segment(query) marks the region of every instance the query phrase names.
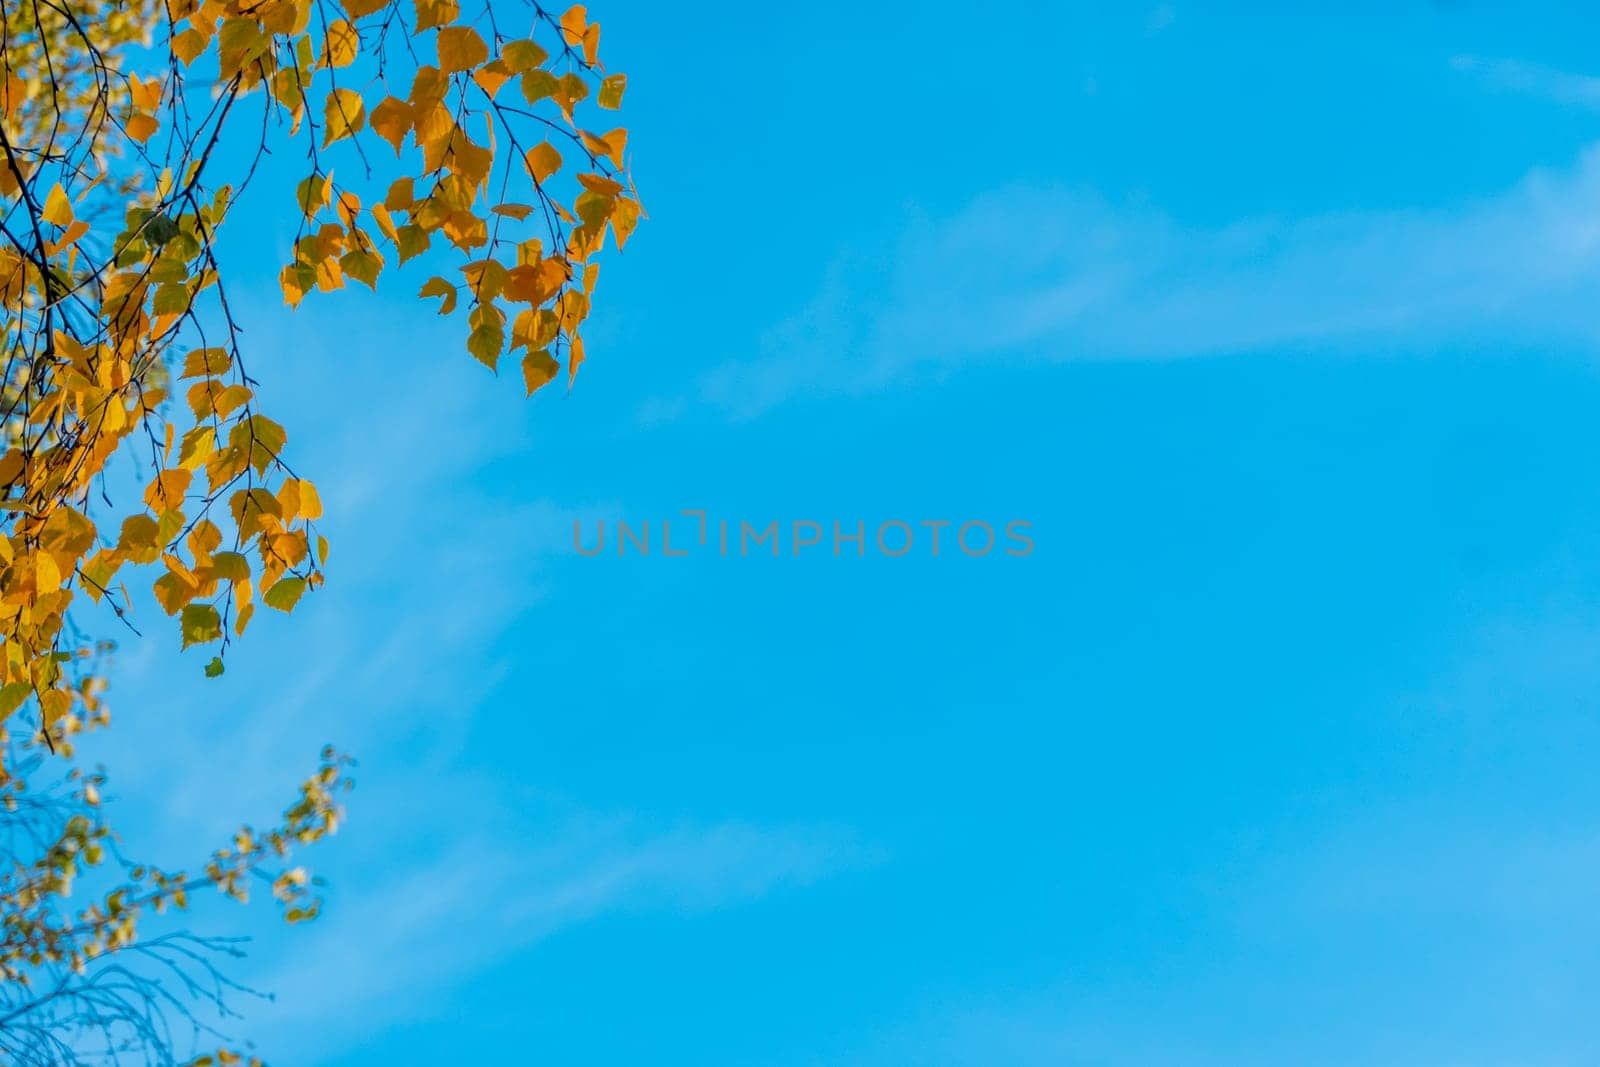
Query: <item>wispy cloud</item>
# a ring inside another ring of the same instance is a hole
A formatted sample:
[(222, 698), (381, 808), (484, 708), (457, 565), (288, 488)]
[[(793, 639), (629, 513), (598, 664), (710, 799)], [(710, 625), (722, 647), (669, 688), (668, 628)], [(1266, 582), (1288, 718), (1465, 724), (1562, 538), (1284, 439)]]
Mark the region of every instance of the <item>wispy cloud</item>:
[(1193, 226), (1149, 208), (1113, 204), (1091, 193), (1057, 188), (1010, 188), (984, 196), (953, 217), (916, 222), (886, 251), (841, 256), (810, 303), (768, 333), (753, 358), (725, 363), (703, 376), (693, 397), (657, 400), (651, 418), (699, 404), (747, 418), (795, 396), (873, 390), (917, 372), (939, 373), (981, 360), (1165, 359), (1278, 348), (1424, 344), (1489, 337), (1591, 343), (1597, 336), (1593, 304), (1600, 291), (1600, 148), (1590, 148), (1565, 170), (1535, 170), (1497, 196), (1439, 208), (1346, 213), (1302, 218), (1252, 218), (1221, 226)]
[[(396, 881), (359, 889), (359, 906), (342, 909), (318, 922), (288, 962), (265, 980), (264, 987), (279, 991), (278, 1003), (253, 1015), (286, 1037), (272, 1043), (279, 1054), (328, 1055), (342, 1044), (385, 1023), (438, 1005), (464, 975), (520, 952), (552, 934), (613, 910), (698, 913), (792, 886), (801, 886), (873, 858), (845, 833), (824, 828), (764, 828), (732, 823), (704, 827), (680, 826), (650, 831), (629, 820), (576, 816), (545, 838), (510, 851), (490, 839), (466, 841), (432, 861), (415, 865)], [(341, 996), (328, 996), (327, 977), (338, 974)]]
[(1481, 77), (1490, 85), (1503, 90), (1546, 98), (1560, 103), (1600, 110), (1600, 77), (1578, 74), (1520, 60), (1486, 58), (1469, 55), (1460, 55), (1452, 58), (1451, 64), (1454, 69)]
[[(286, 620), (270, 615), (255, 623), (221, 680), (205, 681), (198, 660), (177, 657), (177, 642), (145, 638), (115, 674), (117, 706), (138, 709), (109, 736), (91, 741), (112, 765), (123, 824), (138, 828), (130, 851), (176, 866), (226, 840), (242, 816), (262, 824), (280, 810), (329, 739), (360, 757), (349, 831), (304, 859), (330, 880), (329, 906), (317, 923), (284, 930), (262, 906), (249, 914), (208, 912), (196, 926), (214, 934), (245, 928), (264, 935), (236, 976), (279, 997), (271, 1006), (238, 1003), (268, 1050), (287, 1062), (315, 1062), (385, 1020), (447, 998), (457, 982), (552, 933), (617, 908), (693, 913), (813, 881), (872, 858), (841, 828), (807, 825), (757, 825), (712, 815), (696, 822), (665, 822), (629, 812), (595, 812), (530, 789), (516, 776), (515, 745), (491, 754), (468, 749), (507, 713), (492, 697), (527, 646), (510, 636), (556, 574), (574, 521), (617, 509), (604, 501), (537, 499), (508, 503), (503, 488), (472, 474), (492, 458), (515, 462), (530, 448), (517, 419), (484, 415), (521, 399), (501, 383), (460, 375), (443, 380), (424, 363), (447, 344), (380, 315), (366, 320), (363, 346), (331, 355), (325, 338), (341, 336), (337, 324), (308, 313), (283, 326), (273, 299), (259, 314), (262, 348), (279, 354), (274, 378), (323, 384), (275, 409), (306, 454), (316, 456), (333, 546), (330, 583)], [(366, 419), (324, 417), (324, 410), (359, 390)], [(389, 412), (426, 413), (427, 417), (387, 418)]]

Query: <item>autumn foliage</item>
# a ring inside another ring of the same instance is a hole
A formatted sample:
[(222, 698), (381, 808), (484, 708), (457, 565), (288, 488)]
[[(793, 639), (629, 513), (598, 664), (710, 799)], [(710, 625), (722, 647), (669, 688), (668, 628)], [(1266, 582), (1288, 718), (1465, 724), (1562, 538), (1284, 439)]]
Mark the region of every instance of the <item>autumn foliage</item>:
[[(232, 309), (217, 241), (243, 200), (295, 221), (296, 237), (278, 280), (290, 307), (356, 283), (374, 288), (416, 258), (415, 292), (461, 318), (464, 349), (492, 370), (513, 359), (529, 394), (584, 362), (582, 332), (608, 237), (623, 247), (641, 216), (625, 167), (627, 134), (605, 118), (621, 105), (627, 79), (600, 65), (600, 28), (581, 5), (557, 14), (534, 3), (421, 0), (5, 0), (0, 62), (0, 295), (5, 363), (0, 386), (0, 720), (11, 719), (5, 773), (13, 813), (27, 792), (18, 768), (36, 742), (67, 756), (78, 731), (107, 722), (98, 654), (115, 628), (132, 628), (130, 585), (145, 582), (188, 646), (209, 646), (212, 676), (261, 606), (287, 612), (322, 584), (330, 547), (316, 526), (325, 505), (290, 448), (290, 430), (259, 407), (257, 374), (270, 372), (272, 353), (249, 348)], [(65, 918), (60, 867), (19, 865), (0, 890), (0, 918), (14, 942), (0, 941), (0, 982), (28, 982), (28, 967), (57, 965), (79, 974), (92, 959), (134, 940), (130, 917), (194, 889), (195, 878), (141, 873), (93, 911)], [(331, 753), (282, 829), (220, 851), (199, 881), (237, 894), (241, 880), (336, 825), (340, 761)], [(68, 795), (78, 812), (57, 827), (72, 868), (96, 864), (97, 778), (76, 776)], [(252, 184), (266, 153), (305, 160), (293, 185)], [(295, 874), (271, 875), (293, 918), (314, 914)], [(114, 457), (128, 457), (146, 472), (136, 501), (107, 471)]]
[[(286, 611), (322, 582), (327, 545), (315, 529), (323, 504), (313, 484), (288, 466), (286, 428), (258, 409), (249, 367), (268, 354), (245, 351), (214, 250), (252, 161), (217, 145), (253, 98), (267, 111), (262, 144), (303, 141), (308, 161), (304, 180), (280, 194), (301, 223), (280, 281), (289, 305), (355, 282), (375, 287), (384, 273), (433, 249), (457, 258), (456, 275), (432, 275), (419, 288), (447, 313), (467, 308), (466, 349), (492, 369), (511, 351), (531, 391), (584, 361), (581, 333), (608, 231), (624, 244), (640, 214), (621, 177), (626, 131), (590, 132), (578, 120), (585, 103), (618, 108), (626, 80), (599, 67), (600, 27), (578, 6), (557, 17), (534, 5), (511, 16), (487, 4), (468, 21), (455, 0), (225, 2), (173, 0), (147, 11), (70, 4), (19, 9), (5, 48), (0, 190), (13, 205), (0, 249), (0, 292), (7, 310), (7, 450), (0, 458), (8, 537), (0, 538), (0, 631), (5, 636), (0, 712), (37, 698), (47, 727), (67, 735), (97, 711), (95, 691), (71, 680), (63, 662), (79, 655), (63, 624), (81, 595), (124, 612), (129, 572), (148, 566), (160, 606), (179, 618), (184, 644), (229, 644), (261, 605)], [(112, 455), (143, 442), (153, 458), (142, 505), (114, 526), (88, 502)], [(372, 154), (393, 153), (398, 175), (374, 190)]]

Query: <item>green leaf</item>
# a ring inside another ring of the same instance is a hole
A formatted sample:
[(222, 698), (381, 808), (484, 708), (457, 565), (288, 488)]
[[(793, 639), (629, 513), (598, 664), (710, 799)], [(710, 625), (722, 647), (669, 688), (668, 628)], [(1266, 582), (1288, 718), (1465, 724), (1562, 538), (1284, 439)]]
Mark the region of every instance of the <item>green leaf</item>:
[(418, 225), (408, 224), (399, 228), (397, 232), (399, 257), (402, 263), (420, 254), (428, 249), (431, 239), (430, 233)]
[(300, 182), (297, 186), (297, 201), (306, 217), (310, 218), (328, 203), (331, 187), (325, 177), (313, 174)]
[(34, 689), (30, 683), (18, 681), (10, 683), (0, 688), (0, 720), (8, 716), (17, 710), (32, 693)]
[(224, 673), (224, 665), (221, 657), (215, 657), (204, 669), (205, 676), (212, 678), (220, 676)]
[(536, 69), (524, 73), (520, 80), (521, 88), (525, 97), (529, 103), (537, 103), (541, 100), (551, 96), (559, 89), (559, 83), (555, 76), (543, 69)]
[(501, 47), (500, 59), (513, 74), (521, 74), (540, 66), (548, 57), (547, 52), (534, 41), (525, 39), (505, 42)]
[(189, 604), (182, 609), (180, 624), (184, 648), (197, 644), (201, 644), (220, 639), (222, 635), (220, 616), (215, 608), (207, 604)]
[(247, 558), (241, 553), (228, 551), (214, 554), (211, 561), (211, 577), (236, 583), (249, 579), (250, 569)]
[(151, 244), (159, 246), (164, 245), (178, 236), (181, 232), (177, 223), (168, 216), (163, 214), (150, 221), (144, 228), (144, 238)]
[(365, 251), (354, 250), (341, 257), (340, 265), (344, 273), (364, 283), (374, 290), (383, 265), (381, 257)]
[(492, 324), (485, 324), (473, 330), (468, 339), (468, 350), (473, 356), (492, 370), (496, 369), (498, 360), (504, 347), (505, 337), (503, 328)]
[(286, 613), (292, 610), (305, 591), (306, 583), (304, 579), (296, 577), (285, 577), (275, 584), (264, 596), (265, 603), (269, 606)]
[(181, 314), (190, 307), (190, 296), (187, 286), (179, 283), (166, 283), (157, 288), (153, 302), (153, 309), (157, 315), (174, 314)]

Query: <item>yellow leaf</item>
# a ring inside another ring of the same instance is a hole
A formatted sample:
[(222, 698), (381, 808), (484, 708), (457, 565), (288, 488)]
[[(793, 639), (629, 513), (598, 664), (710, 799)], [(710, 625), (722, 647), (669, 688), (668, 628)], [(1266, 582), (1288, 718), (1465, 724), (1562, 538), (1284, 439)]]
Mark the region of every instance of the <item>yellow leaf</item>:
[(574, 380), (581, 364), (586, 360), (582, 338), (574, 335), (570, 339), (568, 366), (568, 377), (569, 387)]
[(460, 8), (457, 0), (415, 0), (416, 18), (415, 32), (420, 33), (428, 29), (449, 24), (458, 17)]
[(614, 74), (603, 79), (597, 101), (600, 108), (613, 109), (620, 109), (628, 77), (624, 74)]
[(249, 388), (239, 384), (233, 384), (222, 389), (216, 396), (213, 406), (216, 416), (225, 418), (232, 412), (250, 400), (252, 392)]
[(130, 97), (135, 108), (145, 112), (154, 112), (159, 106), (163, 91), (162, 82), (158, 79), (142, 79), (136, 74), (130, 74), (128, 82)]
[(285, 302), (295, 308), (314, 284), (314, 271), (307, 278), (306, 273), (310, 269), (301, 264), (285, 266), (280, 274), (280, 286), (284, 294)]
[(281, 506), (276, 498), (265, 489), (254, 488), (238, 490), (230, 498), (230, 508), (241, 538), (245, 540), (271, 523), (275, 524), (281, 516)]
[(467, 279), (468, 285), (477, 301), (491, 301), (500, 294), (507, 276), (506, 268), (498, 260), (491, 258), (468, 263), (461, 268)]
[(198, 563), (217, 549), (222, 542), (222, 533), (216, 524), (207, 519), (203, 519), (196, 523), (187, 540), (188, 545)]
[(53, 256), (74, 244), (89, 231), (90, 227), (89, 223), (78, 218), (70, 224), (60, 238), (55, 241), (47, 242), (46, 250), (49, 255)]
[(282, 426), (264, 416), (257, 414), (243, 419), (230, 431), (229, 444), (249, 451), (251, 463), (259, 473), (263, 473), (282, 453), (286, 440), (286, 432)]
[(458, 128), (453, 133), (447, 149), (447, 157), (451, 173), (465, 179), (472, 187), (482, 186), (487, 180), (494, 161), (493, 153), (488, 149), (474, 143)]
[(443, 228), (446, 235), (454, 244), (463, 249), (480, 247), (488, 242), (487, 229), (484, 220), (469, 211), (459, 211), (452, 214), (446, 222)]
[(618, 167), (623, 167), (623, 153), (626, 147), (627, 131), (621, 127), (599, 136), (580, 130), (580, 136), (586, 148), (597, 156), (608, 158)]
[(419, 293), (419, 297), (439, 296), (444, 298), (439, 311), (441, 315), (450, 314), (454, 309), (457, 302), (457, 292), (456, 287), (450, 284), (445, 278), (433, 277), (426, 282)]
[(315, 520), (321, 516), (322, 510), (320, 499), (313, 484), (302, 479), (287, 478), (280, 488), (277, 496), (282, 509), (282, 516), (285, 522), (292, 522), (297, 518), (308, 520)]
[(491, 99), (512, 75), (501, 60), (495, 60), (480, 67), (473, 73), (473, 80)]
[(573, 46), (581, 44), (587, 23), (587, 13), (584, 5), (576, 5), (567, 10), (560, 19), (560, 27), (568, 45)]
[(214, 430), (209, 425), (201, 425), (193, 428), (184, 435), (179, 450), (179, 466), (191, 470), (198, 469), (216, 449), (216, 438)]
[(58, 688), (53, 688), (43, 692), (39, 698), (41, 713), (47, 727), (53, 725), (70, 713), (73, 701), (72, 692)]
[(200, 32), (191, 26), (175, 36), (172, 40), (172, 48), (175, 55), (186, 65), (192, 64), (206, 49), (210, 42), (209, 36)]
[(377, 133), (392, 144), (397, 154), (401, 151), (404, 140), (411, 130), (413, 123), (413, 107), (407, 102), (391, 96), (386, 98), (375, 107), (370, 118), (370, 124)]
[(640, 206), (638, 202), (627, 198), (618, 197), (610, 221), (619, 249), (624, 247), (635, 228), (640, 217)]
[(551, 94), (564, 113), (569, 122), (572, 121), (573, 112), (576, 105), (588, 97), (589, 89), (588, 83), (578, 75), (570, 72), (558, 79), (555, 91)]
[[(137, 562), (149, 560), (137, 558), (153, 552), (156, 548), (159, 537), (159, 528), (155, 520), (148, 515), (133, 515), (124, 520), (117, 547)], [(154, 559), (153, 553), (148, 559)]]
[(349, 66), (355, 61), (360, 47), (360, 39), (357, 31), (351, 23), (342, 19), (336, 19), (329, 23), (324, 44), (323, 65), (332, 68), (341, 68)]
[(415, 204), (414, 179), (408, 177), (398, 179), (391, 184), (383, 202), (390, 211), (398, 211), (409, 210)]
[(157, 513), (180, 508), (193, 476), (192, 471), (180, 468), (162, 471), (151, 483), (146, 492), (144, 500)]
[(559, 364), (552, 358), (547, 350), (540, 349), (528, 353), (521, 362), (527, 393), (530, 396), (538, 389), (555, 378), (559, 371)]
[(191, 386), (187, 393), (187, 400), (197, 421), (206, 419), (216, 414), (217, 401), (227, 387), (217, 380), (208, 379)]
[(381, 233), (392, 242), (399, 244), (398, 232), (389, 209), (380, 201), (374, 204), (370, 210), (373, 217)]
[(528, 151), (525, 158), (526, 166), (536, 182), (541, 183), (559, 170), (562, 164), (561, 154), (546, 140)]
[(449, 90), (449, 78), (436, 68), (424, 65), (416, 71), (408, 98), (416, 108), (422, 109), (442, 102)]
[(74, 218), (69, 200), (62, 186), (58, 183), (52, 187), (47, 197), (42, 213), (44, 221), (61, 226), (67, 226)]
[(450, 73), (472, 69), (488, 59), (488, 48), (480, 35), (470, 27), (449, 26), (438, 31), (438, 53), (441, 71)]
[(457, 128), (454, 117), (447, 108), (436, 102), (423, 107), (419, 106), (413, 110), (413, 121), (416, 143), (430, 154), (429, 170), (436, 169), (443, 159), (434, 155), (444, 151), (451, 135)]
[(510, 300), (538, 305), (552, 298), (570, 278), (569, 267), (561, 257), (549, 257), (536, 264), (520, 265), (509, 272), (504, 294)]
[(193, 598), (197, 591), (197, 587), (191, 584), (175, 573), (170, 572), (153, 582), (153, 591), (156, 599), (167, 615), (174, 615)]
[(61, 588), (62, 578), (60, 569), (52, 554), (43, 550), (34, 552), (31, 559), (36, 592), (41, 595), (55, 592)]
[(624, 187), (618, 182), (602, 175), (584, 173), (577, 176), (579, 182), (588, 190), (602, 196), (611, 197), (617, 196), (624, 191)]
[(208, 492), (214, 492), (220, 487), (230, 483), (249, 467), (248, 454), (244, 449), (231, 445), (211, 453), (203, 460), (208, 482)]
[(321, 517), (323, 513), (323, 508), (319, 493), (312, 482), (300, 479), (299, 484), (301, 517), (307, 520), (315, 520)]
[(139, 143), (143, 144), (159, 130), (159, 122), (150, 115), (139, 113), (131, 116), (126, 123), (126, 130), (130, 138)]
[(336, 206), (336, 210), (345, 227), (349, 229), (356, 226), (361, 206), (360, 197), (351, 192), (346, 191), (339, 194)]
[(388, 4), (389, 0), (343, 0), (343, 7), (350, 19), (356, 19), (380, 10)]
[(324, 110), (325, 126), (324, 147), (350, 136), (365, 127), (365, 108), (360, 94), (350, 89), (334, 89), (329, 93)]
[(181, 375), (182, 379), (209, 377), (219, 377), (227, 373), (231, 367), (231, 358), (226, 349), (213, 347), (193, 350), (187, 354)]

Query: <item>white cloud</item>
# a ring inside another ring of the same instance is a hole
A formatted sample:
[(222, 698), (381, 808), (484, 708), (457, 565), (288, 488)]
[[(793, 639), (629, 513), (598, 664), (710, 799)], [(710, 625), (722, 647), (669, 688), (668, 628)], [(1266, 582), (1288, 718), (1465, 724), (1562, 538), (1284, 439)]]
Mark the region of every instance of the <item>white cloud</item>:
[(525, 950), (553, 933), (613, 910), (695, 913), (812, 881), (873, 859), (845, 834), (824, 828), (761, 828), (734, 823), (703, 827), (681, 826), (650, 832), (625, 819), (571, 818), (549, 838), (507, 849), (502, 839), (467, 840), (430, 862), (414, 864), (399, 880), (360, 888), (349, 906), (324, 917), (299, 940), (293, 956), (262, 983), (279, 994), (276, 1005), (248, 1013), (255, 1027), (279, 1035), (270, 1042), (275, 1055), (304, 1062), (332, 1055), (345, 1044), (391, 1021), (436, 1008), (457, 981), (476, 970)]
[(1565, 104), (1600, 110), (1600, 78), (1563, 71), (1542, 65), (1507, 59), (1491, 59), (1468, 55), (1453, 57), (1451, 64), (1454, 69), (1479, 76), (1492, 85), (1503, 90), (1541, 97)]
[[(1600, 289), (1600, 148), (1590, 148), (1569, 169), (1531, 172), (1501, 195), (1444, 208), (1351, 213), (1299, 218), (1255, 218), (1215, 227), (1189, 225), (1145, 207), (1114, 205), (1092, 194), (1064, 189), (1012, 188), (985, 195), (951, 218), (914, 223), (890, 249), (840, 257), (809, 304), (770, 331), (753, 357), (717, 366), (698, 383), (697, 402), (744, 418), (796, 396), (871, 391), (915, 373), (940, 373), (979, 360), (1167, 359), (1277, 348), (1434, 344), (1462, 338), (1594, 343), (1600, 323), (1592, 312)], [(653, 403), (652, 416), (676, 409), (676, 400)]]
[[(194, 927), (210, 934), (247, 930), (262, 937), (233, 975), (279, 998), (271, 1007), (237, 999), (248, 1020), (237, 1028), (284, 1062), (311, 1062), (426, 1000), (437, 1003), (462, 979), (549, 934), (612, 909), (704, 910), (821, 878), (865, 858), (845, 831), (809, 826), (764, 827), (710, 817), (696, 824), (658, 825), (624, 814), (599, 816), (529, 790), (515, 775), (516, 748), (483, 754), (464, 748), (508, 709), (489, 698), (525, 647), (509, 637), (568, 551), (573, 523), (619, 510), (605, 501), (504, 500), (503, 491), (472, 473), (493, 459), (517, 463), (533, 452), (520, 390), (478, 374), (469, 363), (450, 374), (430, 366), (447, 339), (398, 316), (365, 318), (360, 340), (331, 355), (326, 337), (341, 337), (336, 311), (303, 311), (286, 325), (273, 299), (259, 308), (261, 348), (278, 356), (272, 380), (319, 382), (270, 410), (290, 428), (293, 444), (315, 460), (333, 546), (329, 583), (286, 620), (270, 613), (253, 624), (219, 681), (202, 679), (199, 658), (180, 656), (162, 617), (113, 672), (118, 728), (87, 746), (109, 763), (119, 801), (112, 814), (133, 833), (129, 853), (178, 867), (224, 842), (242, 817), (263, 825), (290, 800), (322, 744), (330, 740), (360, 758), (347, 830), (299, 859), (330, 880), (329, 906), (317, 923), (283, 930), (265, 902), (245, 913), (205, 903)], [(328, 411), (357, 394), (363, 419)]]

